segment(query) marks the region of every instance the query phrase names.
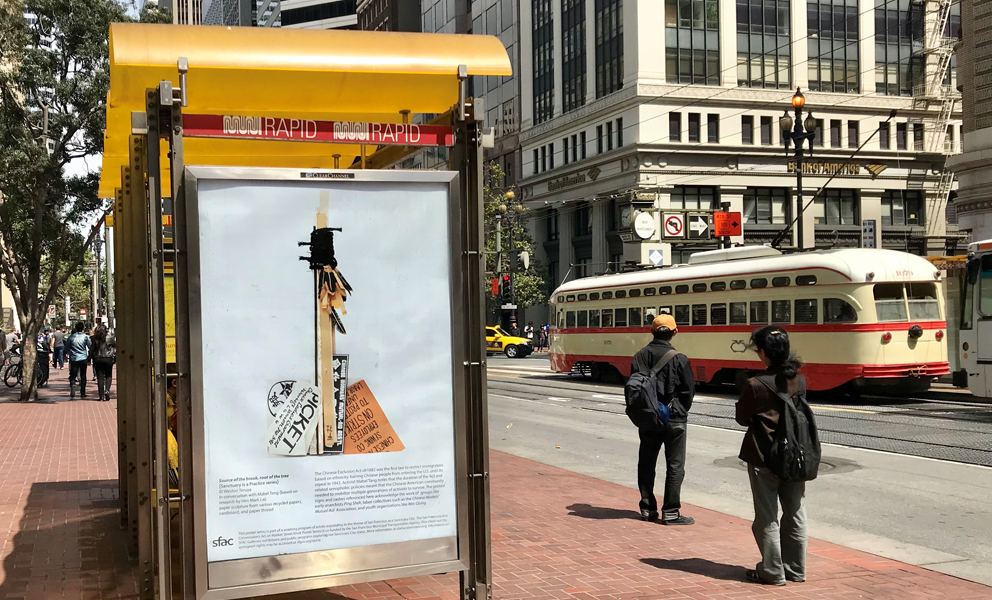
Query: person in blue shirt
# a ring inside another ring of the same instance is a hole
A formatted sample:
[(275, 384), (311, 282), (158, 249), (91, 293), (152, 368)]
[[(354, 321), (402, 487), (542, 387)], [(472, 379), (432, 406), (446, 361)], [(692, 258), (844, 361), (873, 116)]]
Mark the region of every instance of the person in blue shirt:
[(70, 399), (74, 399), (76, 391), (76, 381), (79, 381), (80, 398), (87, 398), (86, 392), (87, 366), (90, 357), (89, 352), (91, 345), (91, 340), (84, 332), (84, 324), (80, 322), (75, 325), (74, 330), (65, 340), (65, 351), (70, 363)]

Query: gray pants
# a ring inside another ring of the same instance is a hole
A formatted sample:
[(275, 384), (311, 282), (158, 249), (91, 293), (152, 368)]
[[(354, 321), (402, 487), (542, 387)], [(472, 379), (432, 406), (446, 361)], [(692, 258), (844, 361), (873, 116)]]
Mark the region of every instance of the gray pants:
[[(752, 530), (763, 559), (756, 567), (759, 577), (770, 583), (783, 583), (786, 579), (790, 581), (804, 581), (806, 577), (805, 566), (808, 539), (805, 508), (805, 482), (782, 482), (766, 468), (749, 465), (748, 469), (753, 499), (755, 515)], [(780, 501), (783, 513), (780, 526), (778, 515)]]

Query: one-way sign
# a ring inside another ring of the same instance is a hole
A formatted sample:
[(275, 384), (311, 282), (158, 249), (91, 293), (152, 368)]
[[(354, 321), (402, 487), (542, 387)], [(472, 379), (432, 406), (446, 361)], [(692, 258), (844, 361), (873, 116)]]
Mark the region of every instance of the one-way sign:
[(709, 239), (709, 219), (707, 215), (690, 215), (688, 227), (690, 239)]

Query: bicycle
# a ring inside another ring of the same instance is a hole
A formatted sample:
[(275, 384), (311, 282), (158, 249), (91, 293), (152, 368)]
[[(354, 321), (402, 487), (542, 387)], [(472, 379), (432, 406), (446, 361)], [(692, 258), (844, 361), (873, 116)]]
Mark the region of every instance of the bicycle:
[[(20, 356), (11, 356), (11, 363), (4, 368), (3, 373), (3, 381), (6, 386), (12, 388), (16, 385), (23, 385), (23, 368)], [(44, 377), (43, 370), (40, 366), (36, 365), (35, 374), (36, 384), (41, 387), (48, 379)]]

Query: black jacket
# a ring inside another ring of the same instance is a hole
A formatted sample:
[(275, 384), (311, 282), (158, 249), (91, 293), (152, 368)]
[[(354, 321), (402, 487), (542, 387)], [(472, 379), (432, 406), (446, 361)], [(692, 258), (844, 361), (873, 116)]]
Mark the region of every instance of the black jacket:
[[(749, 464), (757, 466), (763, 465), (765, 455), (772, 445), (784, 403), (782, 399), (761, 382), (753, 377), (746, 381), (742, 387), (740, 399), (736, 403), (735, 418), (739, 424), (748, 427), (740, 451), (739, 458)], [(775, 375), (776, 383), (779, 391), (790, 396), (794, 395), (805, 383), (804, 375), (798, 374), (789, 380), (776, 370), (767, 370), (755, 374), (755, 376)]]
[[(684, 354), (678, 354), (662, 368), (658, 375), (659, 381), (669, 382), (675, 376), (674, 396), (670, 421), (685, 422), (694, 397), (694, 381), (689, 360)], [(667, 341), (655, 339), (644, 348), (634, 355), (632, 362), (632, 373), (643, 372), (650, 372), (665, 353), (675, 348)]]

